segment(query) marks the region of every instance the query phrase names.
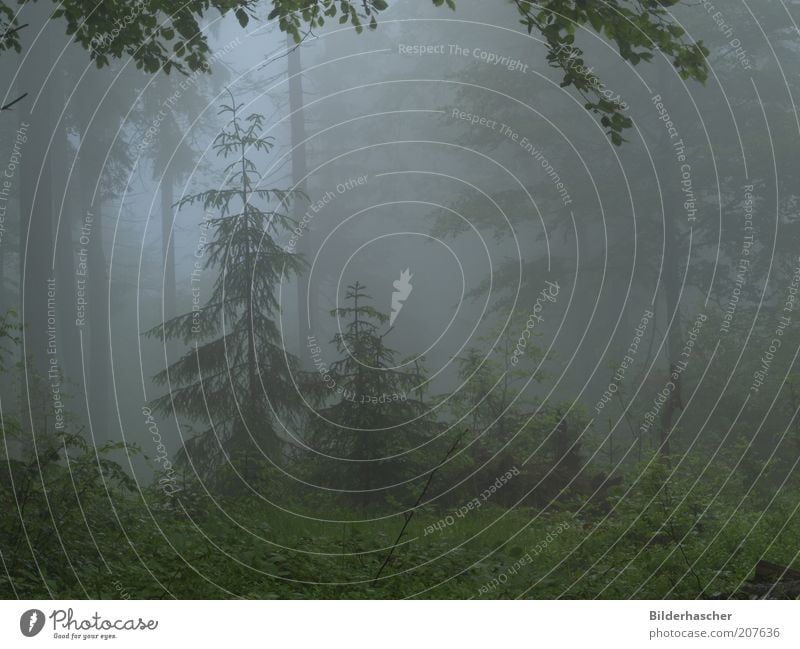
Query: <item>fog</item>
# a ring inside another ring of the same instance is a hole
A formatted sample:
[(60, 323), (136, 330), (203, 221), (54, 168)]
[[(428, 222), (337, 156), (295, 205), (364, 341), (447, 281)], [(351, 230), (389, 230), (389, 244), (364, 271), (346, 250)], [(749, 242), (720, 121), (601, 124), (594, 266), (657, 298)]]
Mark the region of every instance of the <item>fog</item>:
[[(210, 66), (207, 72), (144, 73), (131, 58), (113, 58), (101, 70), (68, 35), (60, 18), (44, 22), (45, 3), (25, 4), (20, 11), (22, 50), (2, 52), (3, 105), (26, 93), (2, 118), (0, 212), (0, 300), (23, 325), (2, 376), (2, 413), (24, 432), (6, 447), (18, 455), (49, 433), (70, 430), (96, 445), (124, 442), (138, 449), (112, 448), (110, 454), (143, 491), (166, 474), (176, 487), (196, 474), (208, 494), (232, 493), (200, 466), (229, 466), (242, 492), (302, 519), (333, 520), (392, 519), (415, 502), (404, 490), (419, 487), (444, 456), (454, 469), (425, 496), (432, 508), (455, 502), (490, 458), (510, 458), (507, 467), (567, 467), (575, 454), (580, 475), (600, 485), (659, 452), (697, 465), (700, 477), (724, 452), (732, 455), (729, 472), (774, 492), (795, 475), (800, 445), (797, 426), (798, 200), (797, 31), (798, 3), (679, 4), (671, 18), (710, 50), (706, 83), (682, 77), (663, 51), (635, 65), (619, 56), (619, 46), (583, 25), (574, 34), (590, 67), (572, 74), (595, 74), (631, 123), (616, 146), (601, 118), (548, 60), (548, 49), (537, 31), (528, 33), (511, 3), (459, 0), (455, 11), (426, 2), (396, 0), (362, 34), (333, 18), (295, 44), (261, 8), (244, 29), (234, 15), (204, 17)], [(225, 371), (194, 360), (198, 346), (236, 332), (237, 323), (218, 313), (216, 331), (165, 340), (156, 335), (162, 323), (207, 305), (226, 266), (213, 263), (214, 225), (223, 208), (189, 199), (202, 192), (221, 191), (240, 183), (239, 148), (227, 159), (216, 145), (233, 118), (226, 105), (240, 117), (262, 115), (261, 146), (245, 141), (255, 183), (245, 191), (271, 224), (250, 274), (275, 277), (263, 325), (281, 344), (254, 351), (263, 401), (256, 414)], [(358, 282), (385, 320), (376, 320), (375, 338), (396, 352), (388, 371), (404, 372), (402, 399), (419, 399), (414, 416), (432, 422), (422, 441), (394, 435), (395, 419), (378, 426), (369, 417), (330, 425), (382, 431), (388, 445), (379, 456), (341, 454), (313, 433), (338, 397), (332, 382), (353, 315), (347, 290)], [(244, 424), (270, 477), (253, 480), (223, 438), (224, 417), (203, 396), (189, 416), (168, 404), (184, 387), (193, 362), (197, 376), (221, 383), (215, 394)], [(328, 498), (352, 491), (372, 493), (375, 510), (332, 511)], [(508, 496), (513, 507), (538, 487), (535, 476)], [(369, 478), (344, 475), (354, 461), (377, 465)], [(267, 419), (278, 439), (272, 447), (252, 431)], [(281, 252), (300, 254), (306, 265), (297, 274), (289, 271)], [(209, 446), (186, 453), (185, 444), (210, 429)], [(579, 486), (574, 474), (536, 504)], [(460, 432), (467, 431), (453, 460), (445, 452)], [(480, 439), (496, 446), (474, 458)]]

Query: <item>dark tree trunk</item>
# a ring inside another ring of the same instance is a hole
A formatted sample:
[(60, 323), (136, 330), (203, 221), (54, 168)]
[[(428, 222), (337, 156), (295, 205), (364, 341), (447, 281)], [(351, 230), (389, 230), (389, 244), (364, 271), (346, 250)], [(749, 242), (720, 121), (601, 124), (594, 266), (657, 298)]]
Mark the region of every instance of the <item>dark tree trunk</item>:
[[(58, 303), (59, 343), (65, 380), (69, 383), (68, 390), (72, 401), (78, 404), (82, 403), (80, 395), (74, 392), (82, 385), (79, 330), (78, 326), (76, 270), (75, 262), (77, 246), (76, 233), (82, 222), (82, 202), (73, 188), (67, 185), (67, 178), (74, 154), (68, 142), (66, 124), (62, 121), (59, 125), (52, 142), (51, 149), (58, 168), (53, 170), (54, 174), (53, 193), (56, 223), (55, 236), (57, 277), (59, 281)], [(55, 90), (61, 96), (66, 97), (66, 78), (59, 76), (59, 82)]]
[[(669, 327), (665, 332), (666, 339), (665, 352), (669, 374), (677, 366), (682, 345), (682, 321), (680, 311), (680, 300), (681, 286), (684, 275), (684, 265), (688, 260), (687, 252), (683, 247), (679, 220), (684, 212), (681, 203), (681, 192), (679, 166), (673, 144), (666, 128), (659, 123), (658, 151), (664, 161), (664, 165), (659, 170), (664, 201), (664, 252), (662, 282), (665, 326)], [(662, 455), (670, 455), (671, 430), (677, 416), (678, 405), (682, 402), (680, 381), (676, 381), (674, 390), (665, 404), (660, 417), (660, 434), (659, 445)], [(671, 98), (681, 96), (678, 92), (672, 93), (674, 73), (666, 74), (663, 68), (657, 78), (664, 97)], [(677, 114), (678, 105), (670, 105), (668, 109)], [(686, 129), (677, 124), (681, 136)]]
[[(173, 232), (174, 210), (173, 206), (175, 178), (168, 165), (161, 179), (160, 189), (162, 226), (163, 289), (163, 313), (162, 321), (166, 322), (177, 315), (176, 276)], [(167, 366), (177, 359), (177, 343), (173, 340), (164, 341), (167, 360)]]
[[(48, 148), (57, 109), (63, 99), (55, 96), (54, 77), (45, 81), (54, 64), (53, 51), (58, 41), (46, 37), (38, 42), (51, 45), (37, 47), (25, 63), (22, 76), (33, 90), (41, 88), (39, 93), (31, 92), (25, 100), (14, 107), (25, 115), (21, 119), (30, 125), (27, 131), (27, 142), (21, 146), (21, 161), (11, 182), (20, 188), (20, 236), (21, 318), (25, 328), (23, 335), (23, 352), (26, 358), (26, 373), (30, 380), (32, 372), (42, 377), (46, 375), (53, 359), (58, 360), (57, 346), (52, 347), (57, 353), (48, 354), (48, 281), (54, 279), (53, 254), (53, 201), (52, 197), (53, 165), (52, 152)], [(47, 20), (47, 9), (39, 4), (26, 7), (25, 19), (38, 26)], [(54, 284), (53, 291), (69, 291), (69, 285), (63, 281)], [(51, 335), (57, 335), (58, 325), (53, 314)]]
[[(107, 141), (103, 124), (96, 120), (90, 125), (86, 122), (80, 125), (81, 139), (79, 154), (80, 181), (84, 218), (91, 217), (91, 228), (86, 245), (80, 245), (87, 252), (86, 289), (87, 295), (86, 318), (87, 327), (83, 328), (83, 362), (87, 376), (90, 423), (95, 434), (106, 435), (110, 424), (109, 409), (111, 398), (111, 372), (109, 290), (109, 274), (104, 249), (103, 163), (106, 151), (104, 145)], [(94, 113), (94, 98), (91, 93), (81, 92), (79, 96), (80, 114), (87, 118)]]
[[(292, 173), (293, 183), (298, 191), (305, 191), (306, 187), (307, 164), (305, 140), (306, 136), (302, 77), (301, 75), (302, 67), (300, 47), (295, 44), (291, 36), (287, 35), (289, 90), (289, 101), (292, 153)], [(308, 275), (304, 273), (298, 276), (298, 331), (300, 332), (298, 344), (298, 356), (304, 365), (308, 363), (303, 332), (308, 333), (309, 316), (313, 318), (317, 313), (317, 296), (309, 294), (310, 287)], [(298, 239), (297, 252), (307, 259), (312, 249), (312, 235), (310, 227)], [(299, 222), (306, 210), (303, 201), (292, 201), (292, 217)]]
[[(683, 273), (681, 262), (685, 257), (685, 253), (682, 249), (678, 228), (675, 219), (679, 218), (680, 211), (669, 210), (665, 218), (665, 249), (664, 272), (663, 276), (665, 315), (667, 322), (672, 319), (672, 325), (666, 333), (667, 340), (666, 353), (670, 375), (676, 369), (682, 344), (681, 335), (682, 327), (680, 313), (680, 292)], [(661, 423), (661, 437), (660, 442), (661, 450), (664, 455), (670, 455), (670, 446), (671, 430), (677, 415), (677, 406), (682, 400), (680, 381), (674, 381), (675, 387), (664, 407)], [(668, 206), (671, 202), (665, 201)]]

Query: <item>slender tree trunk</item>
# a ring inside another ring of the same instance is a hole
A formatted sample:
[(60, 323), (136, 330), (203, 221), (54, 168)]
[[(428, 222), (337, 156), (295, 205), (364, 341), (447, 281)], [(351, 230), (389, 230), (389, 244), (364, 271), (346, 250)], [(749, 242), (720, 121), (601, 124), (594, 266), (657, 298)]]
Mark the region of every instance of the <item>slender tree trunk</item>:
[(614, 443), (613, 426), (612, 421), (609, 417), (608, 422), (609, 431), (608, 444), (608, 463), (609, 467), (613, 468), (615, 459), (614, 452)]
[[(688, 258), (682, 245), (680, 228), (678, 220), (683, 212), (680, 198), (680, 177), (673, 145), (666, 128), (659, 124), (659, 151), (664, 162), (659, 170), (665, 206), (664, 223), (664, 253), (662, 278), (664, 307), (664, 322), (668, 327), (665, 332), (666, 340), (665, 348), (668, 370), (671, 374), (679, 359), (679, 354), (682, 347), (682, 325), (680, 313), (680, 295), (683, 276), (683, 262)], [(683, 402), (679, 380), (665, 405), (660, 420), (660, 445), (662, 454), (670, 455), (670, 433), (677, 413), (676, 405)], [(672, 71), (668, 75), (663, 65), (659, 70), (658, 81), (665, 97), (678, 97), (678, 94), (669, 92), (670, 88), (674, 87)], [(676, 102), (670, 109), (677, 113), (679, 107)]]
[[(306, 191), (307, 160), (305, 140), (306, 136), (303, 89), (301, 51), (299, 46), (295, 44), (291, 36), (287, 34), (289, 90), (289, 101), (292, 155), (292, 177), (296, 190)], [(304, 365), (308, 365), (309, 361), (305, 352), (305, 337), (302, 332), (308, 332), (309, 315), (313, 319), (317, 314), (318, 302), (316, 296), (309, 294), (310, 287), (308, 275), (304, 273), (298, 275), (298, 329), (300, 333), (298, 343), (298, 356)], [(297, 252), (307, 259), (312, 249), (312, 238), (311, 225), (299, 238), (297, 245)], [(303, 202), (295, 200), (292, 204), (292, 216), (298, 222), (303, 216), (306, 207)]]
[[(87, 374), (89, 413), (93, 433), (103, 435), (107, 433), (110, 425), (111, 371), (109, 288), (110, 284), (109, 271), (104, 249), (104, 224), (103, 185), (101, 178), (105, 155), (106, 131), (102, 122), (95, 120), (90, 126), (87, 122), (81, 125), (81, 142), (79, 156), (79, 168), (84, 218), (89, 217), (91, 226), (86, 245), (82, 245), (80, 249), (86, 249), (87, 267), (85, 276), (87, 297), (86, 314), (87, 328), (83, 328), (83, 348), (85, 369)], [(79, 95), (80, 114), (88, 118), (94, 110), (94, 97), (89, 93), (84, 92)]]
[(248, 406), (254, 402), (256, 397), (257, 377), (257, 360), (256, 355), (253, 304), (253, 275), (254, 271), (251, 247), (250, 226), (248, 218), (249, 200), (246, 178), (246, 146), (242, 143), (241, 148), (242, 198), (243, 205), (242, 222), (242, 236), (245, 253), (245, 261), (247, 270), (250, 277), (247, 282), (245, 315), (247, 319), (247, 333), (248, 337), (247, 350), (248, 383), (247, 392)]
[[(163, 317), (162, 321), (166, 322), (177, 315), (176, 276), (173, 232), (174, 210), (173, 206), (175, 178), (172, 172), (168, 166), (160, 180), (161, 215), (162, 219), (162, 247), (163, 269)], [(177, 360), (177, 342), (171, 339), (164, 341), (168, 365)]]
[[(0, 233), (0, 315), (5, 315), (7, 310), (13, 307), (19, 313), (21, 306), (19, 301), (21, 293), (20, 286), (14, 284), (17, 273), (12, 270), (7, 281), (5, 268), (6, 261), (10, 259), (11, 251), (16, 244), (18, 253), (22, 251), (22, 247), (18, 240), (24, 235), (22, 225), (19, 218), (21, 210), (14, 204), (18, 205), (19, 191), (4, 195), (0, 202), (0, 217), (2, 217)], [(17, 109), (14, 113), (5, 115), (9, 129), (13, 129), (16, 134), (24, 121), (23, 107)], [(14, 96), (22, 95), (21, 91), (15, 91)]]
[[(672, 325), (666, 333), (667, 339), (666, 347), (669, 373), (673, 373), (682, 347), (681, 334), (682, 329), (680, 311), (681, 262), (685, 257), (684, 252), (681, 248), (677, 225), (675, 220), (681, 212), (671, 210), (666, 214), (665, 238), (665, 256), (663, 282), (664, 288), (665, 318), (669, 319), (674, 315)], [(681, 392), (680, 381), (674, 381), (675, 387), (664, 407), (661, 423), (661, 448), (664, 455), (670, 455), (670, 433), (677, 414), (676, 405), (681, 403)]]
[[(74, 394), (74, 389), (81, 386), (81, 376), (79, 330), (77, 324), (77, 303), (78, 297), (76, 279), (76, 233), (82, 221), (82, 202), (76, 194), (74, 186), (68, 187), (66, 181), (72, 161), (71, 156), (73, 152), (68, 142), (66, 124), (62, 122), (54, 136), (51, 150), (58, 165), (58, 170), (54, 170), (57, 177), (53, 185), (55, 207), (61, 211), (56, 213), (57, 222), (56, 259), (57, 274), (60, 284), (58, 298), (59, 342), (65, 381), (69, 381), (68, 390), (76, 405), (83, 403), (79, 394)], [(64, 77), (59, 76), (59, 82), (55, 92), (62, 96), (66, 97), (66, 86)]]
[[(53, 265), (53, 217), (52, 182), (53, 160), (48, 148), (56, 106), (62, 103), (61, 98), (55, 97), (54, 79), (46, 80), (54, 62), (53, 51), (56, 43), (46, 37), (41, 43), (46, 44), (32, 52), (25, 64), (23, 78), (33, 88), (42, 88), (37, 100), (36, 93), (31, 93), (24, 103), (17, 104), (15, 109), (27, 112), (22, 120), (30, 125), (27, 131), (27, 142), (21, 146), (21, 160), (11, 181), (20, 188), (20, 214), (21, 318), (25, 328), (23, 335), (23, 352), (26, 358), (26, 373), (30, 382), (32, 372), (43, 378), (47, 373), (52, 359), (58, 360), (58, 353), (48, 354), (48, 334), (57, 335), (58, 324), (53, 313), (52, 331), (48, 332), (48, 289), (51, 285), (54, 295), (70, 288), (63, 282), (55, 282), (55, 269)], [(25, 18), (38, 26), (47, 20), (47, 9), (39, 4), (27, 6)]]
[(110, 423), (109, 414), (110, 410), (111, 394), (110, 388), (111, 382), (110, 326), (111, 318), (108, 293), (110, 285), (109, 271), (103, 244), (103, 229), (104, 210), (102, 204), (96, 205), (93, 212), (91, 202), (87, 210), (94, 214), (94, 227), (89, 248), (89, 278), (88, 282), (90, 323), (89, 353), (90, 359), (90, 395), (91, 417), (95, 433), (107, 433)]
[(254, 439), (260, 439), (259, 431), (254, 428), (263, 426), (266, 448), (260, 449), (272, 457), (278, 447), (267, 421), (260, 416), (263, 411), (255, 405), (261, 402), (260, 385), (258, 377), (254, 304), (253, 286), (254, 280), (254, 249), (259, 243), (251, 238), (251, 225), (249, 221), (249, 188), (247, 183), (246, 144), (241, 144), (242, 201), (243, 205), (241, 234), (245, 253), (245, 262), (248, 274), (244, 315), (246, 319), (247, 339), (247, 386), (244, 396), (246, 400), (243, 410), (245, 421), (243, 426), (241, 442), (245, 451), (244, 479), (249, 481), (249, 456), (252, 444), (247, 435), (247, 425)]

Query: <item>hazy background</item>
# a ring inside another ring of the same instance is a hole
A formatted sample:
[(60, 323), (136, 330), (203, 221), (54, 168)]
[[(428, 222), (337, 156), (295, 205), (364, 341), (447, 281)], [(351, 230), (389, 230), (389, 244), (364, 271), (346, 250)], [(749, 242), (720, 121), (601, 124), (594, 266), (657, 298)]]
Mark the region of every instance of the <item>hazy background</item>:
[[(306, 370), (315, 369), (306, 341), (313, 335), (327, 364), (338, 356), (330, 342), (342, 324), (330, 314), (356, 279), (367, 286), (374, 307), (389, 314), (394, 282), (409, 268), (413, 288), (385, 341), (406, 359), (424, 358), (430, 395), (464, 394), (454, 359), (473, 347), (491, 355), (519, 339), (541, 291), (558, 284), (557, 299), (545, 302), (532, 339), (542, 352), (523, 355), (510, 394), (583, 416), (583, 463), (610, 473), (637, 460), (636, 445), (657, 443), (636, 433), (678, 359), (686, 360), (673, 450), (712, 456), (721, 448), (750, 448), (754, 480), (761, 461), (774, 455), (795, 412), (793, 380), (798, 344), (796, 313), (783, 310), (799, 263), (797, 70), (799, 2), (725, 3), (709, 12), (702, 3), (677, 8), (674, 18), (711, 50), (708, 83), (684, 82), (663, 58), (632, 67), (593, 32), (580, 30), (576, 37), (601, 80), (629, 106), (625, 145), (616, 148), (572, 88), (560, 88), (561, 73), (547, 66), (543, 42), (521, 30), (513, 7), (483, 0), (458, 0), (456, 13), (419, 1), (397, 0), (380, 16), (378, 29), (360, 34), (334, 21), (295, 49), (273, 23), (253, 21), (243, 30), (232, 16), (206, 24), (213, 54), (211, 74), (144, 74), (124, 59), (98, 71), (56, 20), (24, 32), (22, 53), (4, 52), (0, 71), (6, 102), (27, 91), (27, 97), (1, 116), (0, 168), (12, 171), (0, 246), (0, 303), (25, 321), (25, 367), (2, 374), (2, 405), (33, 431), (53, 424), (52, 398), (32, 390), (54, 356), (61, 370), (65, 412), (71, 426), (98, 442), (123, 440), (140, 446), (145, 456), (117, 455), (142, 485), (152, 481), (154, 446), (142, 409), (170, 389), (151, 379), (189, 348), (142, 336), (165, 319), (192, 310), (193, 266), (202, 257), (203, 211), (200, 206), (174, 207), (183, 197), (225, 184), (224, 163), (210, 147), (226, 120), (217, 113), (233, 94), (245, 113), (261, 113), (276, 147), (268, 154), (255, 152), (264, 187), (301, 188), (308, 196), (291, 208), (296, 218), (312, 215), (295, 245), (311, 265), (303, 280), (282, 283), (280, 326), (286, 348)], [(201, 423), (158, 417), (159, 431), (171, 457)], [(790, 318), (760, 390), (751, 389), (783, 314)], [(25, 5), (19, 18), (40, 25), (45, 2)], [(284, 439), (306, 440), (302, 420), (285, 424)], [(628, 351), (644, 313), (653, 313), (633, 356)], [(206, 269), (196, 285), (205, 300), (216, 275)], [(658, 94), (676, 131), (672, 138), (653, 98)], [(55, 278), (55, 314), (48, 314), (47, 282)], [(483, 125), (454, 117), (454, 110), (486, 119)], [(596, 407), (611, 382), (617, 391), (609, 403)], [(48, 316), (52, 326), (57, 354), (48, 354)], [(613, 378), (627, 354), (632, 359), (622, 379)], [(406, 53), (410, 46), (433, 46), (434, 53)], [(489, 63), (480, 53), (508, 59), (508, 65)], [(743, 257), (750, 263), (737, 285), (737, 270)], [(686, 357), (679, 354), (694, 336), (698, 340)], [(288, 467), (286, 484), (300, 480)]]

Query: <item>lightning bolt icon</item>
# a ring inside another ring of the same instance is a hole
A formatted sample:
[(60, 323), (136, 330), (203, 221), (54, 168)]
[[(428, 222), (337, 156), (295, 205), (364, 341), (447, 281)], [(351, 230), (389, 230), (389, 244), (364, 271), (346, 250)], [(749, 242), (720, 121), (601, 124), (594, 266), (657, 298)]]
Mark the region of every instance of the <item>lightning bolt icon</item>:
[(33, 629), (38, 619), (38, 616), (36, 612), (32, 612), (29, 621), (29, 633)]

